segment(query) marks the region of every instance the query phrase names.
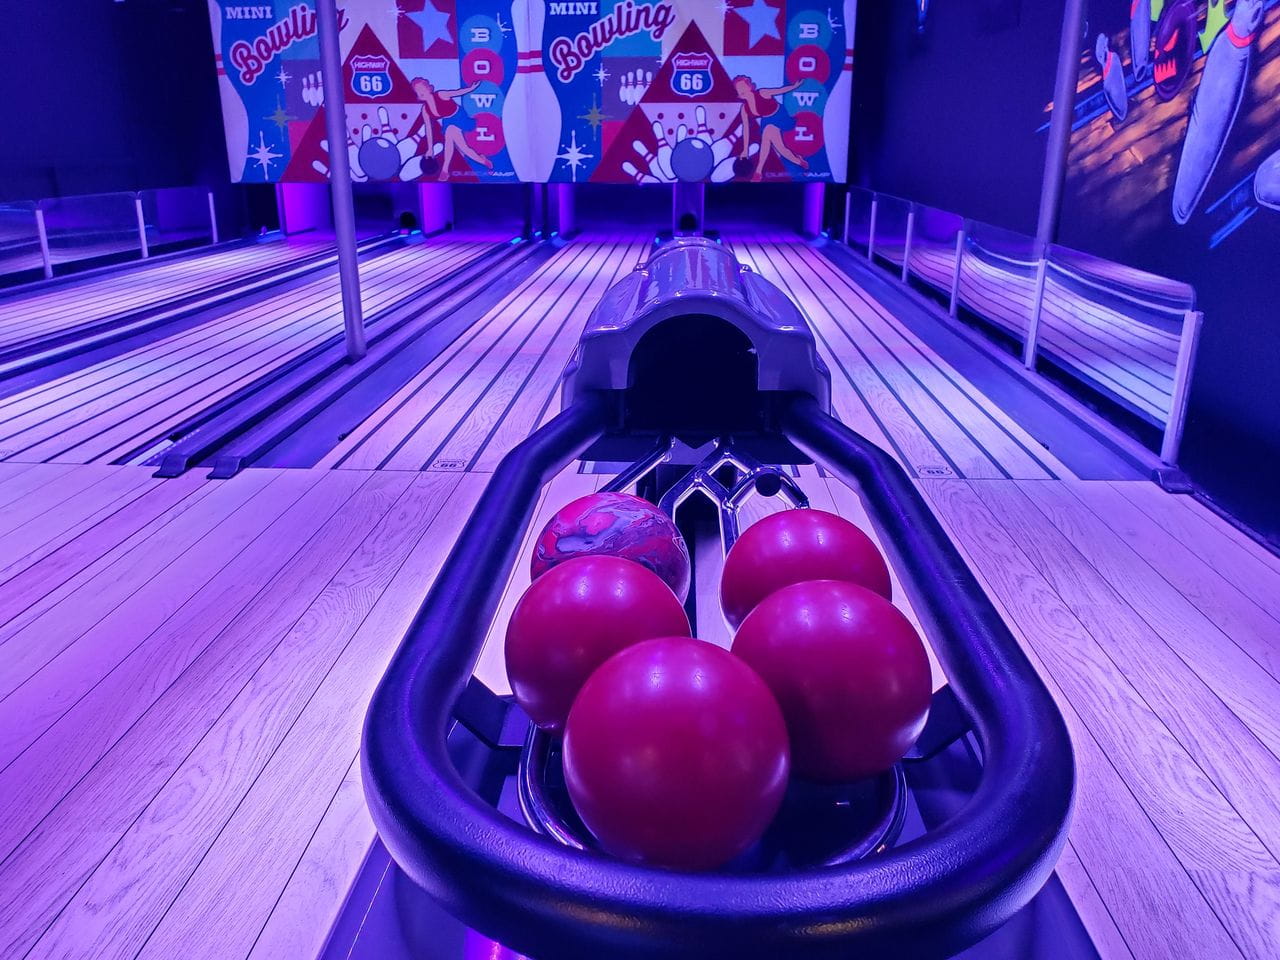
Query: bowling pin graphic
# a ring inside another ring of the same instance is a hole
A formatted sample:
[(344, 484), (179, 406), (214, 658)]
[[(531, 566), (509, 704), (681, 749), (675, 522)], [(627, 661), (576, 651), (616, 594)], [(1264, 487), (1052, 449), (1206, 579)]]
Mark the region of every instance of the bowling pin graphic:
[(1254, 37), (1264, 14), (1264, 0), (1237, 0), (1226, 28), (1215, 38), (1207, 54), (1191, 112), (1173, 189), (1172, 212), (1176, 223), (1185, 224), (1194, 211), (1220, 158), (1241, 104), (1248, 79)]
[(1127, 114), (1128, 97), (1123, 65), (1118, 55), (1110, 49), (1108, 37), (1104, 34), (1099, 34), (1095, 45), (1095, 56), (1102, 70), (1104, 96), (1113, 115), (1117, 122), (1123, 122)]
[(843, 65), (834, 85), (828, 96), (823, 115), (823, 124), (826, 152), (834, 183), (846, 183), (847, 171), (853, 62), (854, 58), (854, 31), (856, 20), (857, 0), (843, 0)]
[(512, 0), (512, 20), (518, 55), (516, 73), (508, 90), (503, 107), (502, 122), (508, 152), (517, 177), (524, 182), (545, 182), (549, 180), (559, 148), (561, 125), (561, 106), (543, 67), (543, 35), (546, 12), (545, 0)]
[(244, 103), (238, 91), (227, 74), (223, 57), (222, 34), (222, 12), (217, 0), (208, 0), (215, 60), (224, 124), (224, 130), (230, 175), (232, 182), (242, 181), (249, 147), (249, 123)]
[(1131, 8), (1129, 43), (1135, 80), (1143, 80), (1151, 68), (1151, 0), (1133, 0)]
[(1255, 175), (1254, 184), (1254, 194), (1258, 203), (1274, 210), (1280, 211), (1280, 150), (1270, 156), (1261, 163)]

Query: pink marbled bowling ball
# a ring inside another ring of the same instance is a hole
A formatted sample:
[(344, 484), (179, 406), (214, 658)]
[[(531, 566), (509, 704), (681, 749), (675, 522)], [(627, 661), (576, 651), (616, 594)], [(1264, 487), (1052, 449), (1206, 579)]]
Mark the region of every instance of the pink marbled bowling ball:
[(531, 563), (531, 576), (534, 580), (556, 565), (575, 557), (595, 555), (622, 557), (647, 567), (659, 576), (683, 602), (687, 598), (691, 572), (688, 550), (672, 519), (656, 506), (640, 497), (617, 492), (599, 492), (575, 499), (559, 510), (542, 531), (537, 541)]

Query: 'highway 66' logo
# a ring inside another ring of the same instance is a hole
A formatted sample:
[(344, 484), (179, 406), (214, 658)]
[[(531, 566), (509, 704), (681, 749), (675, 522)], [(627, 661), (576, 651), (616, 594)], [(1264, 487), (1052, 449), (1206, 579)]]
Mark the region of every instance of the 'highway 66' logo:
[(391, 80), (389, 72), (389, 59), (384, 56), (357, 56), (352, 59), (352, 70), (351, 87), (354, 95), (366, 98), (375, 98), (389, 93), (391, 89)]
[(677, 53), (672, 56), (673, 71), (671, 77), (671, 87), (676, 94), (688, 97), (695, 97), (708, 93), (712, 85), (711, 65), (713, 60), (709, 53)]

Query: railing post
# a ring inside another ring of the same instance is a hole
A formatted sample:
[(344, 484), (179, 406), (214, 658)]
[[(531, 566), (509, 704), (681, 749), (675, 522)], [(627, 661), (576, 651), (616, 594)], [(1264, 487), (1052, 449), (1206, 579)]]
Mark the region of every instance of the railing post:
[(1189, 310), (1184, 313), (1182, 331), (1176, 363), (1170, 409), (1161, 446), (1161, 461), (1174, 466), (1177, 458), (1184, 429), (1191, 377), (1193, 370), (1203, 318), (1202, 311)]
[(847, 187), (844, 205), (844, 214), (842, 234), (842, 243), (847, 247), (849, 240), (849, 226), (851, 210), (852, 189)]
[(1026, 368), (1034, 371), (1037, 346), (1038, 332), (1041, 316), (1047, 267), (1047, 250), (1042, 249), (1040, 258), (1037, 265), (1035, 295), (1024, 348), (1023, 363)]
[(872, 199), (871, 208), (867, 249), (867, 257), (868, 261), (873, 262), (874, 238), (876, 226), (878, 207), (878, 196), (873, 195)]
[(140, 244), (141, 257), (145, 259), (149, 257), (149, 249), (146, 236), (145, 220), (142, 201), (140, 193), (135, 193), (134, 197), (135, 211)]
[(35, 208), (35, 215), (38, 241), (41, 253), (43, 274), (44, 278), (49, 280), (53, 275), (52, 264), (48, 240), (47, 229), (42, 208), (37, 204)]
[(353, 361), (363, 358), (367, 351), (366, 333), (364, 329), (349, 157), (346, 147), (348, 136), (343, 90), (343, 70), (340, 49), (338, 15), (335, 0), (317, 0), (316, 7), (323, 86), (323, 102), (329, 148), (330, 188), (343, 313), (344, 329), (348, 358)]
[(901, 274), (901, 279), (905, 284), (908, 280), (909, 274), (909, 267), (913, 238), (915, 218), (915, 205), (911, 204), (908, 209), (908, 213), (905, 244), (904, 249), (904, 256)]
[(949, 316), (954, 319), (958, 314), (958, 299), (960, 285), (963, 253), (967, 240), (967, 227), (963, 222), (961, 228), (957, 233), (955, 254), (949, 304)]
[(209, 190), (207, 194), (208, 207), (211, 230), (211, 243), (216, 245), (219, 241), (219, 236), (215, 202), (213, 191)]

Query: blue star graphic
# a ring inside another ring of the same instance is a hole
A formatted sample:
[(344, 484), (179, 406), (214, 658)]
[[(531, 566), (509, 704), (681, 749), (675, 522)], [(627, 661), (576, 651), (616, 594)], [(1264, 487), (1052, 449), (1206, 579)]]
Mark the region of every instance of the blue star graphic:
[(777, 24), (778, 17), (780, 12), (778, 8), (768, 6), (763, 0), (752, 0), (751, 5), (734, 7), (734, 12), (745, 20), (749, 29), (748, 48), (753, 48), (765, 37), (781, 39)]
[(440, 41), (451, 43), (453, 39), (448, 30), (448, 14), (441, 12), (432, 5), (431, 0), (427, 0), (422, 11), (406, 13), (406, 17), (415, 23), (421, 29), (423, 38), (423, 49), (428, 50), (435, 42)]

